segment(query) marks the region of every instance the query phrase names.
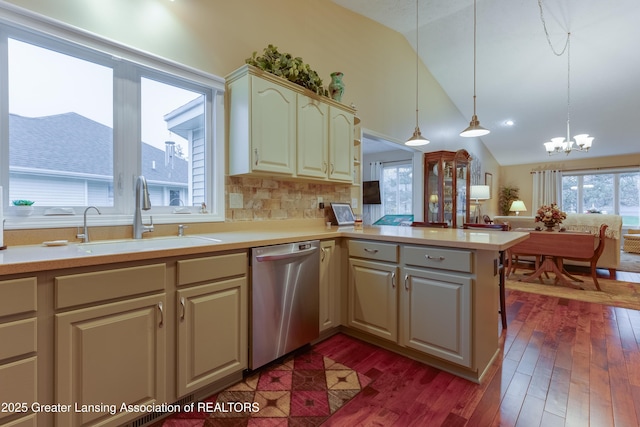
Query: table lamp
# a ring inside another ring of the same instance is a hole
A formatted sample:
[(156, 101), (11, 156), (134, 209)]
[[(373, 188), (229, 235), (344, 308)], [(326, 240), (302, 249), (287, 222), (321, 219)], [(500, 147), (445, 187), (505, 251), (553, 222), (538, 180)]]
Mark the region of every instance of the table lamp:
[(490, 186), (486, 185), (471, 185), (470, 190), (470, 198), (475, 200), (474, 204), (476, 208), (475, 222), (478, 223), (481, 216), (480, 211), (480, 200), (486, 200), (490, 199)]
[(512, 202), (512, 203), (509, 210), (511, 212), (515, 212), (515, 215), (518, 216), (520, 212), (523, 212), (527, 210), (527, 209), (523, 201), (519, 200), (516, 200)]

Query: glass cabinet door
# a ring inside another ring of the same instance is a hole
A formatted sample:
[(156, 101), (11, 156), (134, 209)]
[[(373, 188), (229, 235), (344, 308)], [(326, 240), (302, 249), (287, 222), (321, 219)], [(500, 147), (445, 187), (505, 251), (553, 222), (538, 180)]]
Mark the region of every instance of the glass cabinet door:
[(442, 194), (438, 184), (439, 178), (442, 174), (442, 163), (438, 160), (431, 161), (427, 160), (425, 173), (426, 175), (425, 190), (426, 194), (425, 201), (426, 205), (424, 221), (429, 222), (441, 222), (440, 203), (442, 199)]
[(468, 221), (469, 215), (467, 203), (467, 197), (468, 189), (466, 183), (466, 179), (468, 172), (467, 163), (457, 162), (456, 163), (456, 222), (459, 227)]
[(455, 216), (456, 204), (455, 196), (456, 198), (455, 179), (455, 165), (452, 159), (446, 159), (443, 161), (444, 167), (443, 188), (444, 196), (444, 202), (443, 206), (444, 210), (444, 222), (447, 222), (451, 226), (453, 225)]

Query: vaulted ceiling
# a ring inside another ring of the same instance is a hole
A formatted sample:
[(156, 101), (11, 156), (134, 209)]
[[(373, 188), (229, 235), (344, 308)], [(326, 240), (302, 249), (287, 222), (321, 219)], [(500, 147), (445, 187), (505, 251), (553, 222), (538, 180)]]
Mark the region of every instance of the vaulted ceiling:
[[(501, 165), (509, 165), (560, 160), (564, 154), (549, 158), (542, 144), (555, 136), (566, 136), (568, 71), (567, 52), (558, 57), (547, 42), (538, 0), (477, 0), (477, 113), (482, 125), (492, 131), (481, 139)], [(561, 52), (570, 31), (571, 102), (570, 113), (571, 136), (585, 132), (595, 137), (592, 149), (588, 153), (574, 152), (566, 159), (589, 156), (594, 157), (638, 153), (640, 145), (636, 129), (640, 116), (640, 0), (548, 0), (542, 3), (543, 15), (553, 50)], [(473, 0), (419, 0), (419, 56), (462, 114), (470, 121), (473, 109)], [(415, 50), (416, 42), (416, 2), (412, 0), (332, 0), (337, 4), (367, 17), (403, 34)], [(428, 135), (428, 129), (422, 128), (423, 134)]]

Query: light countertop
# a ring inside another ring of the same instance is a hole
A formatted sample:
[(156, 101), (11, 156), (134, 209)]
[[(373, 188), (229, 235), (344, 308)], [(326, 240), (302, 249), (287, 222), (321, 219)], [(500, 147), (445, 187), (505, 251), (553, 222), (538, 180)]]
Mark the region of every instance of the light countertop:
[(107, 264), (184, 255), (200, 254), (309, 240), (337, 238), (341, 237), (366, 239), (407, 244), (427, 245), (468, 249), (502, 251), (528, 238), (529, 232), (505, 232), (492, 230), (448, 229), (394, 226), (367, 227), (358, 232), (352, 227), (328, 227), (314, 225), (309, 227), (296, 227), (290, 230), (278, 229), (265, 231), (261, 229), (210, 233), (198, 233), (202, 238), (194, 238), (195, 235), (187, 235), (185, 239), (178, 237), (161, 236), (144, 238), (143, 242), (130, 240), (94, 242), (87, 244), (72, 242), (58, 246), (35, 245), (13, 246), (0, 251), (0, 275), (35, 272), (76, 267)]

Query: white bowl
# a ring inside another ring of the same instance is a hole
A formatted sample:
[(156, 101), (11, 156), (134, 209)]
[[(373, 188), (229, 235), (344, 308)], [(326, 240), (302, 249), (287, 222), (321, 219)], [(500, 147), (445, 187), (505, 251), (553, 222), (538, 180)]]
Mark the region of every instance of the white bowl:
[(15, 206), (15, 211), (17, 216), (30, 216), (33, 212), (35, 207), (31, 206)]

